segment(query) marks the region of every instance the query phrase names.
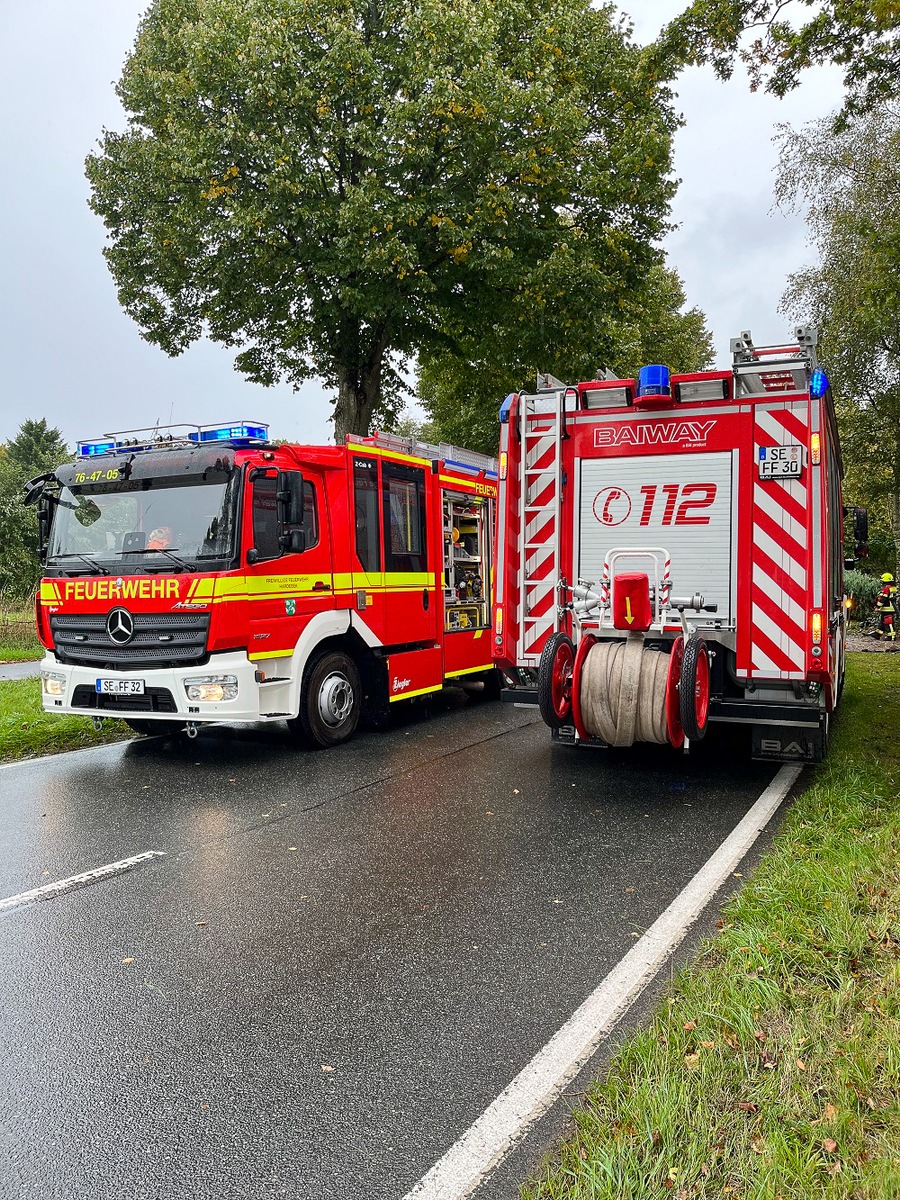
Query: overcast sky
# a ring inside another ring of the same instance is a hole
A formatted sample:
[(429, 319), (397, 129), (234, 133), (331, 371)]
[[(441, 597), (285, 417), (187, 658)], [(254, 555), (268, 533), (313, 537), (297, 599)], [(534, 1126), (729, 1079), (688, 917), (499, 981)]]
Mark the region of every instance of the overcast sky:
[[(269, 422), (276, 436), (298, 441), (326, 441), (330, 410), (324, 390), (312, 383), (296, 394), (288, 388), (264, 389), (245, 382), (232, 368), (232, 355), (213, 344), (200, 344), (174, 360), (141, 340), (136, 326), (121, 311), (102, 254), (104, 227), (88, 208), (83, 162), (105, 126), (121, 130), (125, 120), (112, 89), (146, 3), (142, 0), (50, 0), (28, 5), (2, 0), (4, 33), (0, 50), (0, 160), (4, 165), (5, 210), (0, 232), (3, 287), (0, 296), (0, 441), (14, 435), (23, 418), (46, 416), (70, 442), (110, 431), (168, 421), (214, 422), (251, 418)], [(784, 102), (750, 94), (743, 76), (723, 86), (707, 70), (692, 70), (679, 81), (680, 105), (687, 123), (676, 139), (675, 167), (681, 182), (673, 213), (679, 227), (666, 242), (670, 260), (684, 280), (689, 303), (705, 311), (723, 366), (730, 337), (749, 327), (758, 343), (779, 340), (787, 331), (777, 309), (787, 274), (809, 258), (803, 220), (771, 211), (775, 151), (770, 141), (776, 122), (798, 124), (831, 111), (840, 102), (839, 76), (830, 69), (811, 72), (803, 87)], [(622, 5), (635, 21), (637, 40), (647, 41), (683, 6), (680, 0), (630, 0)]]

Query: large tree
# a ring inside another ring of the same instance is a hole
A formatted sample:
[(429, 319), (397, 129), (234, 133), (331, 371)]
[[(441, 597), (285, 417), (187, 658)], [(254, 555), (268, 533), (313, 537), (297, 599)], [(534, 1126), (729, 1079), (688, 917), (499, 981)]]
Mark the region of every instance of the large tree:
[(697, 371), (709, 366), (713, 356), (712, 338), (702, 313), (695, 307), (684, 312), (685, 296), (679, 275), (662, 264), (661, 255), (637, 286), (618, 297), (615, 307), (593, 302), (589, 286), (578, 293), (584, 299), (580, 322), (571, 321), (567, 304), (556, 314), (551, 296), (539, 323), (528, 323), (527, 314), (509, 324), (491, 321), (479, 339), (470, 339), (466, 355), (449, 351), (425, 353), (419, 359), (418, 394), (429, 416), (431, 429), (443, 440), (494, 454), (498, 440), (498, 409), (509, 391), (533, 388), (536, 374), (548, 372), (568, 381), (593, 378), (601, 368), (625, 378), (633, 377), (641, 366), (650, 362), (666, 363), (675, 372)]
[(737, 58), (747, 66), (753, 90), (761, 86), (781, 97), (798, 85), (804, 69), (830, 62), (843, 68), (846, 97), (837, 124), (898, 95), (900, 65), (900, 0), (795, 0), (790, 4), (785, 0), (695, 0), (664, 29), (657, 42), (658, 64), (665, 75), (686, 63), (711, 62), (720, 77), (729, 78)]
[(23, 504), (23, 484), (29, 479), (60, 464), (70, 455), (59, 429), (49, 426), (46, 419), (24, 421), (15, 438), (0, 446), (0, 528), (2, 535), (0, 546), (0, 596), (21, 600), (33, 592), (40, 575), (36, 510)]
[(782, 307), (797, 319), (817, 321), (825, 329), (820, 351), (836, 394), (850, 500), (868, 503), (887, 513), (894, 541), (894, 560), (900, 560), (900, 108), (887, 104), (866, 117), (851, 120), (836, 134), (830, 117), (797, 130), (781, 128), (781, 161), (777, 190), (779, 201), (805, 208), (818, 263), (791, 276)]
[(673, 116), (668, 97), (610, 8), (594, 9), (584, 0), (153, 0), (117, 88), (128, 117), (124, 132), (105, 131), (98, 151), (86, 160), (93, 205), (109, 231), (106, 255), (123, 305), (148, 339), (174, 356), (204, 334), (237, 351), (235, 364), (249, 379), (266, 384), (318, 376), (336, 390), (335, 433), (366, 432), (374, 415), (382, 419), (398, 408), (403, 356), (480, 338), (492, 317), (513, 311), (536, 322), (554, 297), (554, 320), (593, 328), (599, 314), (613, 314), (653, 262), (652, 244), (663, 234), (674, 185), (669, 175)]

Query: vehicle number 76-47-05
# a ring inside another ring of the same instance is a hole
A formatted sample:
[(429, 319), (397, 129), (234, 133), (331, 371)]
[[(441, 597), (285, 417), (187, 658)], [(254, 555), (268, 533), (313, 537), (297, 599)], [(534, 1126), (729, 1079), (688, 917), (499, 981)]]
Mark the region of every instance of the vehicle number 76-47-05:
[(119, 695), (136, 695), (143, 694), (145, 690), (145, 683), (143, 679), (127, 679), (97, 678), (96, 683), (96, 693)]

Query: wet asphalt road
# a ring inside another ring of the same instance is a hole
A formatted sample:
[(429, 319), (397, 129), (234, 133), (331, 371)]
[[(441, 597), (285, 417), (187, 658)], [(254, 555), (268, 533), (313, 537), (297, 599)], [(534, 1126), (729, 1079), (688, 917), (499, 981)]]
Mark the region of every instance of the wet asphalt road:
[(556, 1031), (681, 889), (772, 779), (774, 767), (707, 752), (686, 759), (661, 752), (607, 754), (554, 748), (533, 711), (451, 698), (435, 710), (420, 708), (387, 732), (365, 732), (349, 745), (324, 754), (305, 753), (275, 729), (219, 729), (195, 740), (138, 741), (0, 770), (0, 898), (149, 850), (167, 855), (140, 869), (0, 915), (0, 1197), (9, 1200), (294, 1198), (298, 1200), (399, 1200)]

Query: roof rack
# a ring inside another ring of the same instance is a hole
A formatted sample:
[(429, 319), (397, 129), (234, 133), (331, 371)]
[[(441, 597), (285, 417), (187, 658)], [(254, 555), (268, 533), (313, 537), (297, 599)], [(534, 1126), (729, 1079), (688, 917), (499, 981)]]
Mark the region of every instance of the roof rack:
[(412, 437), (377, 432), (366, 437), (350, 434), (346, 435), (348, 444), (359, 445), (373, 445), (407, 455), (433, 460), (437, 459), (467, 470), (497, 474), (497, 460), (493, 457), (476, 452), (466, 450), (448, 443), (431, 444)]
[[(211, 425), (197, 425), (185, 423), (144, 427), (111, 432), (94, 441), (77, 441), (77, 454), (79, 458), (92, 457), (120, 452), (124, 450), (135, 452), (211, 444), (226, 444), (237, 447), (268, 442), (268, 425), (257, 422), (238, 421)], [(143, 434), (148, 436), (131, 436)]]

